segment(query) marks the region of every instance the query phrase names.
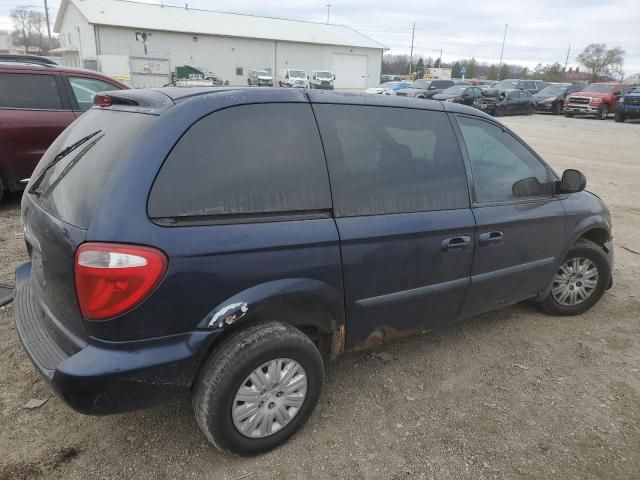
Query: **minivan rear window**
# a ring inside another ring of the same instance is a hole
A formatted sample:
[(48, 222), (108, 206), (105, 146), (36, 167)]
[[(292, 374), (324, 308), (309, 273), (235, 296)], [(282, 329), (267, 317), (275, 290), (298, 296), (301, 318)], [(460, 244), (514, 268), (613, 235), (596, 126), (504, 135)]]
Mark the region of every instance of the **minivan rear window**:
[(137, 135), (157, 117), (152, 115), (108, 110), (92, 109), (83, 114), (62, 133), (47, 150), (33, 173), (29, 189), (33, 188), (34, 179), (38, 178), (44, 168), (68, 147), (72, 147), (83, 139), (88, 138), (43, 174), (42, 179), (32, 194), (32, 198), (44, 209), (54, 216), (65, 222), (80, 228), (87, 228), (103, 187), (128, 148)]
[(331, 199), (327, 169), (319, 134), (310, 105), (290, 103), (242, 105), (215, 112), (197, 122), (183, 135), (165, 161), (156, 179), (149, 198), (148, 215), (161, 223), (199, 220), (221, 222), (241, 221), (248, 217), (261, 217), (264, 222), (276, 216), (304, 218), (330, 214)]

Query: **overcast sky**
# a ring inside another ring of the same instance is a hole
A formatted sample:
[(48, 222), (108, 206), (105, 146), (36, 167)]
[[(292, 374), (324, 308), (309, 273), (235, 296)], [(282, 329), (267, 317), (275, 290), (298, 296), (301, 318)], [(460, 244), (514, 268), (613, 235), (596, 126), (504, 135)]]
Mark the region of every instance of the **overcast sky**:
[[(190, 6), (217, 10), (322, 22), (326, 21), (327, 3), (332, 3), (330, 22), (348, 25), (387, 46), (392, 53), (409, 53), (412, 22), (416, 23), (414, 51), (425, 56), (437, 57), (441, 48), (445, 62), (475, 56), (479, 61), (498, 62), (504, 28), (508, 24), (503, 62), (533, 67), (538, 63), (564, 63), (570, 43), (569, 65), (576, 67), (576, 55), (589, 43), (605, 43), (609, 46), (620, 46), (626, 50), (625, 73), (640, 73), (640, 0), (537, 0), (528, 2), (492, 0), (402, 0), (303, 0), (296, 2), (277, 0), (237, 0), (233, 2), (216, 0), (187, 0)], [(16, 5), (23, 4), (34, 5), (44, 12), (43, 0), (0, 0), (0, 28), (11, 28), (9, 12)], [(58, 11), (60, 0), (49, 0), (52, 24)], [(166, 0), (165, 4), (185, 4), (175, 0)]]

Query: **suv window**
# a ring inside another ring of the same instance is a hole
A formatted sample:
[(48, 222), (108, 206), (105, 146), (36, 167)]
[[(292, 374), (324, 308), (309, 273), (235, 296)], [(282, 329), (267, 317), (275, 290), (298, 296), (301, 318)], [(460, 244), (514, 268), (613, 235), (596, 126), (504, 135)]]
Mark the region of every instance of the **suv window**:
[(0, 73), (0, 108), (42, 109), (43, 110), (58, 110), (62, 109), (62, 105), (59, 91), (56, 80), (55, 75), (38, 74)]
[(81, 111), (85, 111), (93, 106), (94, 98), (96, 94), (104, 91), (115, 90), (118, 88), (101, 80), (100, 80), (83, 77), (68, 77), (70, 83), (79, 108)]
[(331, 199), (327, 169), (317, 125), (310, 104), (262, 104), (238, 106), (213, 113), (194, 124), (175, 145), (158, 174), (149, 198), (148, 213), (153, 218), (205, 217), (212, 220), (218, 215), (222, 221), (232, 221), (229, 216), (240, 216), (266, 214), (308, 214), (331, 209)]
[(547, 168), (516, 138), (496, 125), (483, 120), (460, 116), (458, 119), (467, 149), (472, 170), (475, 198), (478, 203), (504, 202), (552, 195), (552, 184), (549, 179)]
[(444, 89), (454, 85), (455, 84), (453, 81), (441, 80), (435, 80), (431, 82), (431, 86), (435, 88), (436, 89)]
[(314, 107), (323, 139), (331, 178), (335, 215), (342, 217), (465, 208), (469, 206), (468, 187), (464, 166), (459, 147), (448, 119), (445, 113), (424, 110), (385, 107), (319, 104)]

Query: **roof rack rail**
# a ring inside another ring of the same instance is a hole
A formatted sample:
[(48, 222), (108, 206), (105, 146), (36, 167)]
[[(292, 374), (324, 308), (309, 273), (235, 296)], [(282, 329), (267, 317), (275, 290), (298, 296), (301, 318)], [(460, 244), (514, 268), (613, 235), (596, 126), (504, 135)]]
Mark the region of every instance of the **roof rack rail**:
[(33, 55), (6, 54), (5, 54), (0, 54), (0, 62), (12, 62), (21, 63), (34, 64), (51, 67), (58, 66), (55, 62), (45, 57)]

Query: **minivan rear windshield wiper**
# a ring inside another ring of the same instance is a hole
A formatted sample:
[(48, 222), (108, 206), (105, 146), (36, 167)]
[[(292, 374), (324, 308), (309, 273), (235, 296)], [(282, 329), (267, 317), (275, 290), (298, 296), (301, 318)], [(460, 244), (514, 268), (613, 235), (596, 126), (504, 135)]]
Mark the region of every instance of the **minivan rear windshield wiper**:
[(67, 147), (57, 154), (40, 172), (29, 189), (29, 194), (39, 194), (37, 190), (43, 180), (46, 173), (49, 170), (60, 161), (79, 147), (101, 132), (101, 130), (98, 130), (80, 139)]

